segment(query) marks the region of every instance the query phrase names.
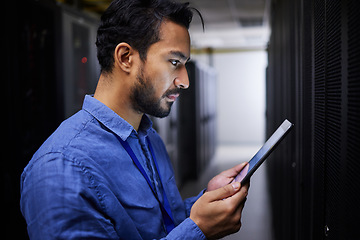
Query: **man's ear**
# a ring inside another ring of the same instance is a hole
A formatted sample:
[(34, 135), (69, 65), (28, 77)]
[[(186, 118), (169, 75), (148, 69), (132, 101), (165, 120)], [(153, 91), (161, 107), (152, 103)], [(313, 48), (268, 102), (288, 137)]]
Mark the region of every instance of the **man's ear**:
[(114, 56), (115, 65), (116, 65), (125, 72), (129, 73), (132, 66), (134, 62), (134, 55), (135, 51), (134, 50), (129, 44), (122, 42), (117, 45), (115, 49)]

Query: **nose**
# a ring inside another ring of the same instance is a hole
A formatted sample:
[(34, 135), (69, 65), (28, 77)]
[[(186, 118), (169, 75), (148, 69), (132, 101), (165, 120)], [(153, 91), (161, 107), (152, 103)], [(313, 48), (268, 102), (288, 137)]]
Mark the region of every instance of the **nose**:
[(189, 84), (189, 79), (187, 71), (185, 67), (183, 67), (183, 68), (177, 77), (175, 78), (174, 83), (176, 87), (182, 89), (186, 89), (188, 88), (190, 83)]

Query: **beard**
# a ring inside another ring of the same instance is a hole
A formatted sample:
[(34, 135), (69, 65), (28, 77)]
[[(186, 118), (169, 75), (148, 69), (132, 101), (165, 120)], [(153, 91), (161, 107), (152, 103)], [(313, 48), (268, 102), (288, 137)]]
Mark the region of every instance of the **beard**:
[[(181, 89), (175, 89), (166, 91), (160, 98), (156, 98), (156, 90), (151, 83), (154, 82), (150, 77), (146, 77), (142, 68), (141, 68), (139, 73), (137, 77), (137, 83), (132, 87), (130, 97), (132, 105), (135, 110), (139, 112), (148, 114), (159, 118), (163, 118), (169, 115), (173, 102), (167, 102), (165, 99), (167, 95), (179, 93)], [(163, 100), (165, 106), (162, 106), (162, 99)]]

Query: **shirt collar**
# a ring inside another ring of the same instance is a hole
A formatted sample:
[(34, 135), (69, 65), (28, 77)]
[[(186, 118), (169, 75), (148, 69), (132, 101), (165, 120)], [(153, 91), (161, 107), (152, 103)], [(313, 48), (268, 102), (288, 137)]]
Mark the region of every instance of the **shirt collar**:
[[(133, 131), (136, 132), (136, 131), (131, 125), (112, 110), (104, 104), (90, 95), (86, 95), (84, 101), (83, 105), (83, 109), (89, 113), (100, 122), (109, 129), (117, 135), (124, 141), (130, 136)], [(147, 133), (152, 127), (152, 122), (148, 116), (144, 114), (141, 121), (139, 128), (139, 133), (147, 135)]]

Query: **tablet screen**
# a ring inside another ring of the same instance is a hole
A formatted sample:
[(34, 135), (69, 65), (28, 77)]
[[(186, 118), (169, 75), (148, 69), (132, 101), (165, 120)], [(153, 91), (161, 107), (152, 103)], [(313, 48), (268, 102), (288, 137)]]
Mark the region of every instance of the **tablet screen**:
[(249, 164), (235, 177), (234, 181), (240, 182), (244, 181), (244, 182), (248, 181), (251, 176), (255, 171), (267, 157), (274, 149), (277, 145), (284, 137), (288, 131), (292, 128), (293, 124), (286, 119), (280, 126), (265, 143), (249, 162)]

